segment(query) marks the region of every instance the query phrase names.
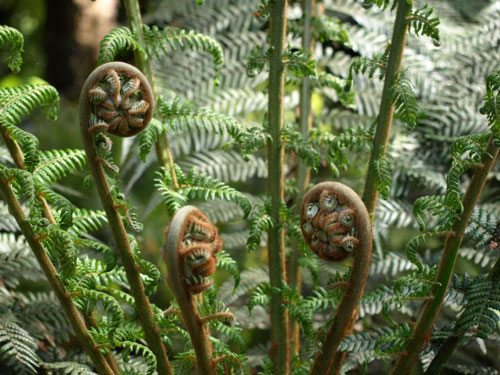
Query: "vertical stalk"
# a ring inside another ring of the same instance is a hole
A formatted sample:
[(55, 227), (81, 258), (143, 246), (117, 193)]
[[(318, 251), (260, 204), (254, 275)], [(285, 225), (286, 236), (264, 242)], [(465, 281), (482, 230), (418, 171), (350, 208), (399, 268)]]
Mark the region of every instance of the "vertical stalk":
[[(300, 90), (299, 117), (299, 129), (304, 140), (308, 140), (308, 134), (312, 127), (312, 121), (311, 100), (312, 96), (311, 81), (307, 76), (302, 79)], [(312, 37), (312, 30), (311, 26), (313, 14), (315, 10), (316, 0), (303, 0), (304, 24), (304, 31), (302, 41), (302, 47), (304, 51), (312, 52), (314, 44)], [(288, 269), (288, 283), (291, 288), (297, 288), (300, 293), (301, 286), (301, 272), (298, 263), (300, 252), (297, 246), (297, 242), (295, 240), (292, 245), (292, 253), (290, 257)], [(303, 196), (310, 180), (310, 169), (298, 158), (297, 184), (298, 192), (295, 199), (296, 205), (296, 214), (300, 214), (300, 207), (299, 203)], [(292, 337), (291, 344), (291, 353), (298, 354), (300, 347), (299, 332), (299, 327), (295, 319), (290, 319), (290, 332)]]
[(87, 165), (90, 171), (108, 221), (116, 246), (116, 250), (122, 262), (130, 287), (130, 291), (135, 301), (135, 307), (145, 334), (145, 339), (149, 347), (155, 355), (157, 360), (157, 371), (161, 375), (173, 373), (160, 335), (160, 331), (154, 319), (154, 315), (148, 298), (146, 294), (139, 270), (139, 266), (135, 260), (125, 227), (119, 212), (119, 207), (115, 203), (113, 199), (110, 186), (94, 144), (94, 138), (88, 130), (88, 125), (90, 120), (91, 106), (88, 94), (89, 90), (110, 70), (127, 73), (129, 77), (133, 76), (140, 79), (145, 100), (151, 103), (153, 107), (152, 93), (142, 73), (132, 66), (121, 62), (114, 62), (100, 66), (90, 74), (82, 88), (80, 99), (80, 126), (83, 143), (87, 159)]
[[(139, 43), (144, 50), (147, 50), (142, 28), (142, 20), (138, 0), (124, 0), (124, 5), (131, 30), (135, 30)], [(172, 173), (174, 182), (174, 187), (176, 187), (176, 175), (175, 170), (173, 167), (173, 159), (169, 144), (168, 136), (163, 132), (156, 142), (155, 147), (158, 163), (167, 169)], [(157, 93), (154, 80), (154, 76), (152, 71), (151, 64), (139, 51), (134, 51), (135, 62), (137, 67), (143, 72), (150, 83), (153, 92), (156, 100)]]
[[(284, 233), (281, 227), (280, 218), (280, 207), (284, 197), (284, 175), (283, 171), (284, 155), (284, 150), (281, 144), (281, 132), (284, 120), (284, 112), (283, 105), (285, 78), (284, 74), (283, 53), (286, 37), (286, 22), (287, 0), (274, 0), (270, 18), (270, 35), (271, 51), (269, 73), (269, 88), (268, 117), (271, 139), (267, 143), (268, 165), (268, 193), (271, 198), (271, 208), (270, 215), (274, 224), (268, 232), (268, 252), (271, 287), (281, 289), (286, 279), (285, 262), (285, 252)], [(288, 375), (290, 370), (289, 363), (289, 348), (288, 315), (280, 292), (272, 292), (270, 304), (271, 324), (271, 345), (270, 354), (273, 362), (275, 375)]]
[[(454, 351), (459, 345), (464, 335), (463, 333), (457, 334), (459, 333), (455, 332), (449, 336), (444, 342), (439, 349), (437, 354), (433, 359), (426, 372), (425, 375), (439, 375), (441, 372), (444, 366), (450, 358)], [(490, 271), (487, 278), (488, 280), (498, 282), (500, 279), (500, 257), (496, 262), (494, 266)]]
[[(25, 169), (24, 160), (24, 156), (16, 141), (11, 138), (4, 129), (0, 127), (0, 131), (3, 137), (5, 142), (8, 146), (9, 151), (14, 162), (19, 169)], [(51, 224), (56, 224), (55, 220), (49, 205), (45, 199), (42, 194), (37, 194), (36, 198), (42, 203), (44, 217), (48, 219)], [(112, 352), (104, 355), (105, 358), (111, 368), (115, 374), (119, 375), (119, 368), (115, 358)], [(89, 327), (97, 328), (97, 321), (94, 316), (89, 316), (85, 311), (81, 311), (81, 313), (85, 321), (85, 322), (89, 322)], [(66, 288), (65, 291), (67, 293)]]
[(393, 119), (394, 109), (394, 105), (391, 99), (391, 89), (400, 72), (408, 25), (407, 16), (411, 8), (407, 0), (401, 0), (398, 3), (391, 44), (381, 101), (377, 123), (365, 185), (363, 199), (369, 213), (373, 217), (375, 212), (378, 195), (375, 184), (376, 180), (376, 173), (371, 166), (372, 164), (386, 148)]
[(494, 135), (492, 134), (489, 139), (485, 154), (480, 165), (476, 170), (465, 193), (463, 200), (463, 212), (453, 226), (451, 231), (447, 236), (445, 241), (444, 248), (438, 268), (435, 281), (438, 285), (433, 294), (433, 298), (426, 303), (418, 319), (412, 336), (407, 346), (407, 351), (403, 353), (397, 362), (392, 372), (393, 375), (400, 375), (409, 374), (414, 365), (417, 358), (424, 345), (428, 342), (432, 329), (437, 319), (452, 276), (458, 253), (467, 225), (484, 186), (489, 172), (493, 165), (499, 150), (493, 143)]
[(84, 349), (91, 359), (96, 369), (100, 375), (115, 375), (105, 358), (98, 348), (87, 329), (81, 317), (54, 266), (48, 257), (42, 244), (35, 234), (22, 209), (12, 189), (10, 182), (2, 180), (0, 182), (0, 191), (4, 199), (8, 206), (10, 212), (15, 219), (27, 241), (50, 284), (51, 288), (55, 293), (62, 307), (65, 314), (74, 330), (77, 337)]

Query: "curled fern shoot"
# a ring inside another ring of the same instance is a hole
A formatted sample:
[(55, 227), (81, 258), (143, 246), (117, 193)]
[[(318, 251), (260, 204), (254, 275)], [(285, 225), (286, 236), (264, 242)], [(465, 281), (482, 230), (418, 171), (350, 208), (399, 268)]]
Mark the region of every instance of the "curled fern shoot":
[(168, 267), (168, 283), (173, 291), (182, 314), (182, 318), (191, 338), (191, 342), (196, 354), (196, 359), (199, 373), (203, 375), (216, 375), (216, 364), (213, 353), (209, 330), (206, 324), (206, 319), (201, 319), (195, 302), (194, 295), (205, 291), (212, 285), (213, 281), (210, 277), (215, 271), (217, 262), (216, 255), (222, 248), (222, 241), (218, 236), (218, 232), (215, 226), (194, 206), (185, 206), (176, 213), (165, 232), (166, 242), (163, 248), (163, 255)]
[(332, 324), (323, 343), (321, 353), (317, 355), (311, 372), (312, 375), (326, 374), (332, 371), (339, 374), (340, 368), (331, 369), (338, 361), (334, 357), (342, 357), (339, 347), (342, 340), (351, 330), (357, 315), (357, 305), (363, 293), (368, 275), (371, 257), (372, 243), (372, 229), (368, 213), (359, 196), (350, 188), (345, 185), (335, 182), (325, 182), (316, 185), (305, 195), (302, 203), (300, 216), (301, 224), (301, 229), (307, 244), (316, 255), (328, 261), (341, 261), (349, 257), (354, 257), (354, 262), (350, 278), (343, 297), (333, 319)]
[(172, 370), (158, 329), (150, 303), (145, 292), (145, 286), (138, 271), (138, 266), (131, 243), (125, 229), (124, 218), (133, 224), (133, 219), (128, 210), (128, 206), (123, 195), (106, 172), (110, 163), (101, 156), (103, 152), (110, 153), (111, 143), (103, 133), (107, 131), (119, 136), (130, 136), (136, 134), (147, 126), (151, 118), (154, 102), (151, 87), (142, 73), (130, 64), (115, 62), (102, 65), (93, 71), (87, 79), (82, 89), (80, 99), (80, 128), (87, 159), (87, 164), (95, 184), (116, 244), (116, 248), (125, 270), (138, 315), (145, 334), (145, 339), (157, 360), (157, 369), (159, 373), (171, 374)]

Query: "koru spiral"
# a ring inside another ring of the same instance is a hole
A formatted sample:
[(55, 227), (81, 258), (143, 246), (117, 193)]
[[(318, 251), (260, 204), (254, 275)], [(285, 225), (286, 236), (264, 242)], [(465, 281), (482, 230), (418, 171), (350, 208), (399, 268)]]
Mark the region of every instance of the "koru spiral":
[(191, 294), (201, 293), (212, 285), (213, 281), (210, 277), (215, 271), (217, 261), (216, 254), (222, 249), (222, 241), (218, 236), (217, 228), (206, 218), (200, 210), (193, 206), (185, 206), (177, 212), (165, 233), (167, 241), (166, 248), (164, 255), (169, 271), (169, 280), (173, 289), (181, 288), (186, 290)]
[(328, 261), (341, 261), (352, 255), (360, 245), (360, 225), (369, 225), (368, 214), (358, 195), (351, 189), (345, 185), (334, 182), (324, 182), (313, 187), (304, 197), (301, 210), (301, 229), (307, 244), (316, 255)]
[(153, 94), (151, 88), (144, 75), (137, 69), (129, 64), (118, 62), (113, 62), (102, 65), (92, 72), (87, 81), (85, 88), (88, 100), (87, 104), (90, 115), (88, 119), (88, 133), (92, 134), (96, 132), (105, 131), (116, 136), (125, 137), (133, 136), (145, 128), (151, 119), (154, 106)]

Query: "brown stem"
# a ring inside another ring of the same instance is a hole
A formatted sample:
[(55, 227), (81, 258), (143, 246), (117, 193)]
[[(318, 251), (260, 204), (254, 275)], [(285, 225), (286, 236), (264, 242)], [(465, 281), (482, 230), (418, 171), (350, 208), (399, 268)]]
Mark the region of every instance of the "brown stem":
[[(166, 243), (163, 248), (163, 255), (168, 267), (168, 282), (173, 291), (181, 311), (182, 319), (190, 336), (193, 347), (195, 351), (199, 375), (216, 375), (217, 362), (213, 359), (213, 350), (210, 340), (210, 333), (206, 323), (211, 318), (228, 317), (228, 313), (220, 313), (201, 318), (198, 312), (196, 300), (196, 295), (207, 289), (212, 284), (212, 280), (207, 278), (215, 272), (216, 254), (222, 247), (222, 240), (218, 239), (217, 228), (194, 206), (185, 206), (176, 213), (165, 233)], [(197, 232), (195, 238), (193, 234), (193, 229)]]
[(288, 4), (286, 0), (274, 0), (270, 17), (270, 34), (271, 53), (269, 64), (269, 70), (268, 119), (271, 138), (267, 145), (268, 167), (268, 193), (271, 198), (270, 215), (273, 221), (273, 225), (268, 232), (268, 255), (270, 284), (273, 289), (270, 304), (271, 332), (271, 346), (270, 353), (275, 375), (287, 375), (290, 371), (290, 341), (288, 315), (282, 294), (279, 292), (286, 281), (285, 254), (285, 244), (284, 231), (281, 225), (280, 211), (282, 202), (284, 198), (284, 175), (283, 171), (284, 159), (284, 150), (281, 143), (281, 132), (284, 122), (284, 109), (283, 105), (285, 80), (283, 58), (286, 36), (286, 16)]
[(322, 351), (317, 355), (310, 375), (328, 375), (334, 361), (340, 369), (344, 354), (338, 352), (338, 348), (342, 339), (349, 333), (357, 315), (357, 305), (364, 291), (368, 274), (371, 257), (372, 245), (372, 229), (370, 219), (366, 208), (358, 195), (348, 186), (335, 182), (325, 182), (318, 184), (307, 193), (302, 204), (301, 216), (301, 228), (305, 239), (312, 251), (322, 258), (328, 261), (340, 261), (354, 255), (350, 280), (344, 294), (322, 346)]
[(453, 272), (461, 243), (467, 226), (477, 201), (486, 182), (487, 176), (498, 153), (498, 147), (493, 143), (494, 135), (492, 134), (489, 139), (485, 154), (483, 157), (481, 165), (477, 168), (472, 178), (463, 198), (463, 210), (460, 216), (453, 226), (451, 231), (447, 236), (435, 280), (437, 286), (433, 294), (433, 299), (426, 302), (417, 321), (413, 334), (406, 348), (406, 351), (398, 360), (392, 372), (393, 375), (400, 375), (410, 374), (420, 352), (428, 341), (433, 327), (439, 315)]
[(62, 281), (59, 276), (54, 266), (48, 257), (42, 244), (35, 234), (22, 209), (13, 191), (9, 181), (2, 180), (0, 183), (0, 191), (9, 208), (9, 211), (15, 219), (27, 241), (50, 284), (62, 306), (64, 312), (74, 330), (77, 337), (84, 349), (91, 359), (99, 374), (104, 375), (115, 375), (101, 352), (100, 352), (87, 329)]
[[(93, 136), (89, 132), (90, 115), (91, 110), (95, 110), (96, 105), (91, 103), (89, 97), (89, 92), (107, 75), (114, 76), (112, 72), (123, 75), (130, 79), (139, 78), (140, 86), (144, 100), (149, 103), (148, 111), (143, 114), (142, 121), (143, 127), (147, 125), (151, 117), (154, 104), (151, 89), (145, 78), (139, 70), (129, 64), (114, 62), (102, 65), (90, 74), (82, 89), (80, 99), (80, 127), (87, 159), (87, 163), (104, 209), (116, 244), (116, 249), (124, 267), (139, 318), (145, 334), (145, 339), (157, 360), (157, 369), (160, 374), (172, 374), (172, 370), (160, 335), (160, 331), (154, 320), (154, 315), (147, 297), (137, 264), (118, 208), (114, 202), (109, 184), (101, 163), (99, 162)], [(120, 123), (119, 128), (115, 131), (120, 134), (131, 135), (124, 124)], [(137, 128), (131, 131), (134, 135), (137, 131)], [(109, 94), (113, 96), (112, 89)]]
[(385, 151), (387, 145), (394, 114), (394, 105), (391, 99), (391, 90), (394, 82), (398, 77), (401, 67), (406, 38), (406, 34), (408, 26), (407, 15), (411, 8), (408, 1), (399, 1), (393, 31), (384, 84), (375, 134), (373, 141), (372, 150), (364, 189), (363, 200), (370, 215), (373, 216), (375, 212), (378, 195), (376, 187), (376, 181), (377, 177), (376, 172), (371, 166), (376, 159), (380, 157), (381, 153)]
[[(19, 169), (24, 169), (24, 157), (21, 150), (17, 144), (6, 132), (2, 131), (2, 134), (6, 143), (14, 146), (12, 147), (8, 147), (11, 155), (16, 165)], [(36, 197), (42, 204), (43, 216), (48, 220), (50, 224), (56, 224), (56, 221), (52, 213), (51, 209), (49, 205), (41, 193), (37, 193)], [(110, 367), (111, 367), (115, 374), (119, 375), (119, 368), (113, 353), (109, 353), (104, 355)], [(97, 322), (95, 318), (90, 318), (85, 311), (80, 311), (85, 321), (93, 325), (89, 326), (96, 328), (97, 326)]]

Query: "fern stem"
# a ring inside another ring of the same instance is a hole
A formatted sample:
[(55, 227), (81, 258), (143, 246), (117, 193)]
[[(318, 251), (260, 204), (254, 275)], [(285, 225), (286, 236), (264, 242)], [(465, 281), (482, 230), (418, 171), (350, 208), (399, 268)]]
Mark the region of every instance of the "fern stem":
[(154, 320), (154, 316), (142, 282), (138, 264), (135, 260), (125, 227), (117, 207), (113, 200), (110, 187), (101, 163), (98, 159), (93, 137), (88, 131), (88, 127), (90, 115), (90, 106), (88, 92), (107, 70), (113, 69), (125, 71), (137, 77), (143, 75), (136, 68), (124, 63), (115, 62), (102, 65), (91, 73), (87, 79), (82, 89), (80, 99), (80, 127), (88, 166), (107, 217), (116, 246), (117, 251), (124, 267), (139, 318), (145, 334), (145, 339), (157, 360), (157, 369), (160, 375), (173, 373), (160, 335), (160, 331)]
[[(190, 268), (188, 261), (189, 252), (193, 253), (202, 249), (211, 249), (215, 247), (216, 251), (211, 251), (210, 256), (214, 258), (211, 274), (215, 271), (215, 254), (222, 246), (222, 241), (218, 238), (216, 228), (201, 213), (195, 206), (185, 206), (176, 213), (165, 233), (166, 243), (163, 249), (163, 255), (168, 266), (168, 282), (175, 295), (176, 299), (181, 311), (181, 317), (190, 336), (193, 347), (195, 351), (198, 370), (200, 375), (216, 375), (217, 365), (213, 358), (213, 350), (210, 338), (210, 333), (207, 325), (208, 320), (200, 317), (197, 307), (197, 297), (201, 296), (201, 292), (211, 285), (195, 286), (187, 283), (186, 269)], [(208, 241), (203, 243), (198, 242), (193, 245), (184, 245), (185, 236), (192, 224), (192, 218), (201, 224), (199, 229), (208, 228), (205, 234)], [(205, 277), (210, 275), (200, 273), (196, 274), (196, 270), (191, 268), (193, 275)], [(209, 270), (211, 258), (203, 266)]]
[(412, 336), (407, 346), (407, 350), (398, 360), (392, 372), (393, 375), (409, 374), (414, 365), (417, 358), (424, 345), (428, 342), (432, 329), (437, 319), (452, 276), (458, 253), (465, 231), (475, 206), (487, 179), (488, 174), (493, 165), (498, 153), (498, 147), (493, 144), (494, 135), (492, 134), (489, 139), (481, 164), (476, 170), (472, 178), (463, 198), (463, 211), (460, 216), (454, 224), (451, 231), (446, 238), (441, 258), (436, 275), (436, 280), (437, 286), (433, 294), (434, 298), (426, 303), (418, 319)]
[(48, 257), (42, 244), (35, 234), (22, 209), (13, 191), (9, 181), (0, 181), (0, 191), (9, 208), (9, 211), (15, 219), (27, 241), (58, 299), (63, 309), (65, 314), (74, 330), (77, 337), (84, 349), (91, 359), (97, 371), (102, 375), (115, 375), (102, 353), (100, 352), (87, 329), (62, 281), (57, 272), (54, 266)]
[(17, 166), (18, 168), (23, 169), (25, 168), (24, 161), (24, 156), (19, 146), (16, 141), (11, 138), (8, 133), (8, 130), (6, 129), (2, 126), (0, 126), (0, 133), (1, 133), (4, 140), (4, 142), (8, 149), (10, 154), (12, 157), (14, 162)]
[[(308, 134), (312, 127), (312, 117), (311, 104), (312, 92), (310, 79), (306, 76), (301, 80), (299, 111), (299, 129), (304, 140), (308, 140)], [(314, 45), (314, 41), (312, 37), (312, 19), (316, 4), (316, 0), (303, 0), (304, 24), (304, 32), (302, 38), (302, 50), (312, 52)], [(292, 252), (289, 261), (287, 278), (290, 288), (297, 288), (299, 294), (301, 289), (301, 273), (298, 261), (300, 254), (297, 241), (292, 242)], [(310, 178), (310, 170), (298, 157), (297, 184), (298, 191), (295, 198), (296, 206), (296, 214), (300, 213), (300, 205), (298, 204), (302, 198), (309, 184)], [(291, 353), (298, 354), (300, 349), (300, 332), (298, 323), (294, 319), (290, 319), (291, 347)]]
[[(337, 309), (329, 330), (323, 343), (321, 352), (317, 355), (311, 371), (311, 375), (339, 374), (344, 356), (342, 352), (337, 351), (342, 340), (351, 330), (357, 315), (357, 306), (365, 287), (371, 259), (372, 245), (372, 229), (369, 214), (359, 196), (348, 186), (335, 182), (324, 182), (317, 185), (307, 193), (302, 205), (301, 222), (302, 229), (304, 234), (304, 219), (306, 208), (315, 197), (319, 197), (322, 193), (327, 192), (334, 195), (338, 201), (351, 210), (357, 239), (359, 243), (353, 251), (354, 259), (350, 278), (341, 301)], [(315, 251), (319, 256), (323, 255), (323, 259), (333, 261), (339, 261), (350, 255), (337, 248), (334, 253), (321, 254), (325, 251), (321, 248), (319, 253)], [(306, 240), (311, 247), (310, 236)], [(339, 259), (334, 258), (338, 251)]]
[(378, 192), (376, 188), (377, 172), (372, 166), (374, 162), (379, 158), (382, 152), (385, 152), (393, 119), (394, 111), (394, 105), (391, 99), (391, 89), (395, 81), (399, 77), (405, 44), (408, 25), (407, 16), (412, 7), (407, 0), (398, 1), (396, 16), (394, 25), (384, 84), (377, 123), (374, 137), (369, 165), (364, 189), (363, 200), (371, 217), (374, 215), (378, 196)]
[[(138, 41), (143, 50), (147, 50), (142, 27), (142, 19), (138, 0), (124, 0), (124, 4), (131, 31), (135, 31), (137, 36)], [(162, 133), (155, 144), (155, 148), (157, 159), (160, 165), (169, 170), (173, 177), (173, 184), (175, 188), (177, 185), (177, 179), (172, 155), (167, 134)], [(139, 70), (143, 71), (151, 85), (155, 98), (157, 98), (157, 93), (150, 61), (139, 51), (135, 50), (134, 51), (135, 62)]]
[[(14, 149), (8, 148), (11, 155), (15, 163), (19, 169), (24, 169), (24, 157), (16, 142), (7, 134), (2, 131), (2, 134), (6, 143), (9, 142), (16, 146)], [(42, 194), (36, 194), (36, 198), (42, 203), (43, 216), (48, 220), (50, 224), (57, 224), (56, 220), (55, 220), (50, 207), (46, 200)], [(119, 368), (113, 353), (109, 353), (104, 355), (109, 365), (112, 369), (115, 374), (119, 375)], [(94, 323), (89, 326), (97, 328), (97, 322), (95, 318), (89, 316), (85, 311), (80, 311), (86, 323), (87, 322)], [(19, 153), (16, 153), (18, 149)]]
[[(441, 372), (444, 366), (448, 361), (455, 350), (460, 344), (464, 335), (464, 333), (453, 332), (450, 336), (448, 336), (439, 349), (436, 355), (431, 362), (425, 374), (426, 375), (439, 375)], [(487, 278), (488, 280), (498, 282), (500, 279), (500, 257), (496, 262), (494, 266), (490, 271)]]
[(284, 110), (283, 106), (285, 78), (284, 73), (283, 54), (286, 37), (286, 26), (287, 0), (275, 0), (273, 6), (270, 17), (270, 45), (271, 50), (269, 74), (269, 88), (268, 117), (271, 140), (267, 142), (268, 165), (268, 193), (271, 198), (271, 204), (270, 215), (273, 221), (273, 225), (268, 232), (268, 254), (270, 274), (270, 284), (273, 289), (270, 302), (271, 330), (271, 345), (270, 354), (274, 368), (273, 375), (285, 375), (290, 373), (289, 328), (288, 316), (281, 292), (275, 292), (281, 289), (286, 281), (284, 232), (281, 227), (280, 218), (280, 212), (281, 204), (284, 198), (284, 174), (283, 170), (284, 158), (284, 150), (281, 143), (281, 132), (284, 121)]

